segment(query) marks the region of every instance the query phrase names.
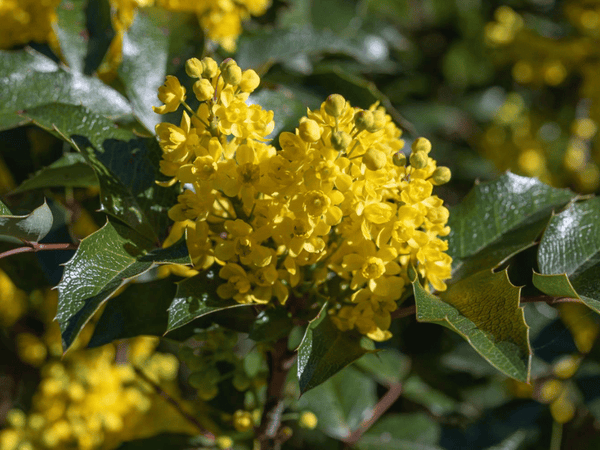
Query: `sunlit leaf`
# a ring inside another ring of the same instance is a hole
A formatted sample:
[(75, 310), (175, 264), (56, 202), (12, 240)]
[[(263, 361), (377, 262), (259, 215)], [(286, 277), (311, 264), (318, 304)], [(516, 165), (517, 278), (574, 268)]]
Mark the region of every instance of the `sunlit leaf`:
[(529, 382), (531, 351), (528, 334), (528, 329), (520, 303), (520, 289), (511, 284), (505, 271), (494, 273), (490, 271), (482, 271), (470, 276), (451, 286), (438, 297), (429, 293), (423, 289), (418, 281), (413, 282), (418, 321), (438, 323), (451, 329), (466, 339), (471, 346), (492, 365), (505, 374), (520, 381)]
[(0, 235), (9, 236), (33, 242), (38, 242), (42, 239), (49, 233), (53, 223), (53, 214), (45, 201), (44, 204), (37, 208), (27, 215), (12, 215), (6, 205), (0, 203)]

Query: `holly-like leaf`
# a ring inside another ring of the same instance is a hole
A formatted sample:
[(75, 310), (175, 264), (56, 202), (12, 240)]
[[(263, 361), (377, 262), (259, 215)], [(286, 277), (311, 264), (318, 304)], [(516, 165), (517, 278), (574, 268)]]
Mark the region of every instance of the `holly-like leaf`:
[(161, 116), (153, 112), (152, 105), (157, 106), (162, 105), (157, 98), (158, 88), (164, 83), (165, 79), (169, 47), (170, 33), (165, 26), (170, 14), (162, 9), (147, 8), (137, 12), (133, 25), (123, 34), (122, 61), (118, 69), (119, 77), (123, 82), (127, 96), (130, 100), (136, 117), (145, 125), (148, 130), (154, 131), (155, 125), (162, 121)]
[(451, 286), (438, 297), (427, 292), (416, 279), (413, 283), (418, 321), (438, 323), (451, 329), (466, 339), (469, 344), (494, 367), (509, 376), (520, 381), (529, 382), (531, 351), (528, 334), (529, 329), (525, 321), (523, 309), (519, 306), (521, 289), (511, 284), (505, 271), (494, 273), (490, 271), (482, 271), (468, 277)]
[(367, 431), (361, 439), (357, 442), (356, 447), (361, 450), (394, 450), (398, 449), (415, 450), (442, 450), (441, 447), (436, 446), (441, 436), (441, 427), (433, 418), (423, 413), (410, 413), (408, 414), (390, 414), (383, 417), (371, 428)]
[(45, 201), (44, 204), (37, 208), (27, 215), (12, 215), (9, 209), (3, 204), (0, 205), (0, 235), (10, 236), (32, 242), (38, 242), (46, 236), (50, 232), (53, 222), (53, 214)]
[(579, 299), (596, 312), (600, 312), (600, 199), (598, 197), (578, 203), (571, 204), (567, 209), (552, 218), (541, 240), (537, 256), (540, 274), (534, 273), (533, 282), (536, 287), (546, 294), (559, 297), (567, 297)]
[(361, 346), (361, 336), (357, 331), (343, 332), (336, 327), (327, 314), (327, 302), (322, 308), (316, 318), (310, 321), (298, 350), (298, 375), (300, 391), (302, 394), (324, 382), (341, 370), (362, 356), (372, 351)]
[(532, 246), (545, 227), (553, 211), (560, 208), (576, 196), (568, 190), (552, 188), (533, 178), (522, 177), (509, 172), (496, 180), (476, 185), (461, 203), (452, 209), (448, 224), (452, 230), (448, 237), (449, 247), (448, 252), (453, 259), (453, 279), (457, 280), (469, 275), (475, 271), (496, 267), (512, 256)]
[(167, 310), (176, 292), (176, 286), (173, 279), (170, 278), (146, 283), (132, 283), (123, 292), (108, 303), (94, 329), (93, 334), (87, 347), (94, 347), (101, 346), (119, 339), (129, 338), (143, 335), (162, 336), (167, 328), (168, 316)]
[(376, 382), (369, 376), (349, 366), (346, 370), (338, 373), (314, 389), (302, 395), (298, 403), (298, 408), (308, 410), (314, 413), (318, 418), (317, 427), (326, 434), (337, 439), (343, 439), (349, 437), (351, 433), (360, 426), (365, 417), (369, 417), (377, 401)]
[(30, 48), (20, 51), (0, 51), (0, 114), (0, 130), (6, 129), (21, 125), (27, 122), (27, 118), (17, 113), (40, 106), (58, 102), (67, 104), (87, 106), (97, 114), (116, 118), (130, 115), (133, 111), (127, 100), (115, 90), (101, 82), (98, 78), (86, 76), (72, 71)]
[(176, 295), (168, 310), (169, 314), (167, 333), (203, 316), (232, 308), (247, 306), (252, 306), (252, 304), (241, 304), (231, 299), (225, 300), (220, 298), (216, 292), (217, 288), (220, 283), (220, 279), (218, 276), (218, 270), (211, 268), (193, 277), (178, 283)]
[(86, 16), (85, 7), (87, 2), (84, 0), (62, 0), (61, 4), (56, 8), (57, 20), (53, 25), (54, 30), (59, 42), (60, 49), (63, 57), (67, 64), (73, 71), (82, 73), (84, 69), (85, 57), (87, 52), (88, 42), (88, 34), (86, 28)]
[(87, 164), (83, 155), (76, 153), (67, 153), (56, 161), (48, 166), (39, 171), (30, 178), (22, 183), (14, 192), (20, 192), (51, 187), (94, 187), (98, 186), (98, 180), (93, 169)]
[(168, 218), (168, 209), (176, 203), (176, 190), (156, 186), (155, 180), (164, 178), (159, 171), (159, 163), (162, 153), (155, 138), (142, 138), (127, 130), (117, 128), (113, 122), (83, 107), (63, 104), (54, 104), (29, 110), (26, 115), (36, 124), (68, 142), (82, 154), (86, 161), (95, 171), (100, 183), (100, 197), (103, 210), (124, 222), (140, 233), (154, 241), (161, 241), (170, 222)]
[[(157, 264), (168, 264), (180, 262), (179, 253), (170, 248), (152, 250), (152, 242), (129, 228), (117, 223), (108, 222), (104, 227), (82, 240), (77, 253), (65, 266), (63, 277), (58, 286), (59, 300), (56, 318), (60, 325), (63, 345), (65, 351), (71, 346), (81, 330), (97, 310), (122, 286), (132, 279), (147, 271)], [(178, 255), (173, 260), (173, 254)]]

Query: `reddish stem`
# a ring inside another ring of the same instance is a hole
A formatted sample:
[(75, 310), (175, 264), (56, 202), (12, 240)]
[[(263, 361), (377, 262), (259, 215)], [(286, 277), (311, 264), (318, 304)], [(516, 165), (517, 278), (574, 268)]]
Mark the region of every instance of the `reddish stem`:
[(349, 447), (356, 443), (369, 428), (393, 405), (400, 396), (402, 392), (402, 385), (399, 383), (395, 383), (390, 385), (389, 389), (383, 397), (378, 401), (373, 410), (373, 414), (361, 424), (359, 428), (354, 431), (347, 437), (342, 440)]
[(79, 244), (67, 243), (40, 243), (25, 241), (26, 246), (16, 248), (0, 253), (0, 259), (10, 256), (22, 253), (26, 253), (42, 251), (53, 250), (76, 250), (79, 246)]

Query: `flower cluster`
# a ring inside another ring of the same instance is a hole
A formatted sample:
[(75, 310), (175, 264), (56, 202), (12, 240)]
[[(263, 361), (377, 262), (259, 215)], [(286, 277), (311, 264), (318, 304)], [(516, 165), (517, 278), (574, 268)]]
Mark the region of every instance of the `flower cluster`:
[[(570, 0), (563, 5), (564, 20), (554, 24), (562, 37), (549, 37), (535, 31), (535, 22), (526, 20), (517, 12), (505, 5), (495, 11), (495, 20), (485, 27), (485, 39), (493, 49), (500, 65), (512, 65), (512, 77), (520, 85), (531, 88), (527, 94), (519, 91), (510, 93), (502, 109), (484, 135), (483, 146), (487, 157), (491, 158), (501, 170), (510, 169), (522, 174), (539, 177), (545, 181), (558, 186), (570, 185), (579, 191), (590, 192), (597, 190), (600, 185), (600, 141), (597, 137), (597, 125), (600, 121), (600, 84), (596, 75), (598, 71), (597, 53), (600, 31), (600, 1)], [(551, 107), (545, 102), (556, 95), (556, 91), (564, 86), (572, 93), (572, 82), (578, 83), (579, 91), (568, 105), (568, 95), (558, 95), (561, 104)], [(535, 104), (544, 105), (536, 109)]]
[[(52, 320), (56, 309), (57, 292), (52, 290), (44, 292), (37, 290), (30, 294), (29, 302), (46, 325), (46, 331), (41, 337), (31, 332), (19, 332), (15, 337), (17, 354), (23, 363), (40, 368), (41, 379), (27, 412), (15, 407), (7, 413), (7, 427), (0, 431), (0, 450), (43, 450), (55, 448), (104, 449), (115, 448), (124, 441), (145, 437), (165, 431), (193, 432), (174, 410), (159, 397), (155, 396), (153, 389), (135, 374), (134, 366), (149, 378), (169, 391), (176, 389), (174, 383), (180, 364), (174, 355), (155, 352), (158, 338), (137, 338), (121, 344), (118, 358), (115, 345), (111, 344), (97, 349), (82, 349), (82, 338), (78, 339), (73, 350), (63, 357), (58, 324)], [(1, 276), (0, 286), (9, 289), (0, 291), (0, 306), (6, 298), (5, 293), (15, 295)], [(91, 335), (92, 327), (88, 326), (82, 334), (84, 340)]]
[[(173, 112), (182, 103), (186, 110), (179, 126), (163, 122), (155, 127), (164, 156), (160, 164), (162, 173), (172, 178), (169, 185), (179, 182), (183, 189), (169, 215), (172, 220), (188, 228), (188, 246), (196, 269), (201, 270), (218, 263), (222, 282), (217, 291), (219, 297), (243, 303), (269, 304), (274, 298), (283, 305), (290, 295), (321, 294), (335, 303), (331, 311), (333, 320), (341, 330), (355, 329), (377, 341), (389, 338), (390, 313), (395, 310), (409, 281), (411, 269), (437, 290), (445, 289), (444, 279), (449, 278), (451, 258), (444, 253), (448, 244), (439, 238), (448, 234), (448, 211), (432, 192), (433, 186), (449, 181), (450, 170), (438, 166), (430, 156), (431, 143), (422, 137), (414, 141), (408, 162), (402, 150), (401, 132), (377, 103), (366, 110), (352, 107), (341, 95), (331, 95), (318, 110), (308, 112), (294, 133), (284, 132), (279, 136), (280, 151), (266, 142), (274, 126), (273, 113), (247, 101), (249, 94), (259, 86), (259, 78), (253, 70), (242, 71), (232, 59), (226, 59), (220, 66), (211, 58), (187, 60), (186, 73), (196, 79), (192, 90), (200, 105), (195, 112), (185, 102), (186, 92), (177, 78), (170, 76), (158, 94), (164, 105), (154, 110), (160, 113)], [(339, 293), (334, 296), (329, 294), (333, 288)]]
[(57, 19), (55, 10), (61, 0), (24, 0), (14, 1), (0, 0), (0, 22), (2, 25), (0, 28), (0, 49), (26, 44), (30, 42), (52, 42), (56, 40), (53, 32), (52, 25)]

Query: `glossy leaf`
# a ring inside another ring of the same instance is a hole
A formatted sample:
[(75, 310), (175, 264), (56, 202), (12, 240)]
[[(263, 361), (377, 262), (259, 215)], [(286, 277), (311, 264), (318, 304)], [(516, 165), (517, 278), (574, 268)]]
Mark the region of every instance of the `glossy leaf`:
[(132, 279), (147, 271), (157, 264), (167, 264), (180, 261), (178, 253), (169, 248), (152, 250), (152, 242), (130, 229), (117, 223), (108, 222), (104, 227), (82, 240), (77, 253), (65, 266), (63, 277), (58, 286), (59, 294), (59, 301), (56, 319), (60, 323), (63, 346), (65, 351), (71, 346), (81, 330), (101, 305), (105, 302), (122, 286)]
[(26, 114), (36, 124), (67, 141), (82, 154), (86, 161), (95, 171), (100, 183), (100, 197), (103, 210), (124, 222), (148, 238), (157, 241), (164, 237), (166, 227), (170, 224), (168, 209), (177, 202), (175, 190), (157, 186), (155, 180), (164, 178), (159, 171), (159, 161), (162, 153), (155, 138), (142, 138), (127, 130), (117, 128), (113, 122), (88, 110), (84, 107), (60, 104), (56, 104), (30, 110)]
[(505, 374), (520, 381), (529, 382), (531, 354), (528, 333), (529, 328), (525, 322), (523, 310), (519, 305), (520, 299), (520, 289), (511, 284), (505, 271), (494, 273), (490, 271), (481, 271), (451, 286), (438, 297), (425, 291), (417, 281), (413, 282), (417, 312), (417, 321), (438, 323), (453, 330), (466, 339), (471, 346), (492, 365)]
[(284, 308), (278, 307), (267, 309), (258, 314), (249, 335), (249, 338), (255, 341), (260, 342), (266, 341), (275, 342), (280, 338), (289, 335), (293, 325), (291, 314)]
[(39, 171), (30, 178), (22, 183), (14, 192), (20, 192), (51, 187), (94, 187), (98, 186), (98, 180), (93, 169), (87, 164), (84, 157), (78, 153), (67, 153), (56, 161), (48, 166)]
[(231, 299), (226, 300), (222, 299), (217, 295), (216, 290), (220, 282), (217, 269), (209, 269), (201, 273), (178, 283), (175, 297), (168, 309), (169, 315), (167, 333), (203, 316), (232, 308), (252, 306), (251, 304), (241, 304)]
[(158, 88), (165, 82), (166, 70), (170, 36), (168, 29), (164, 27), (165, 17), (169, 16), (168, 12), (159, 9), (147, 8), (137, 12), (133, 25), (123, 34), (122, 61), (118, 70), (119, 76), (125, 87), (126, 93), (131, 102), (135, 116), (153, 133), (155, 125), (162, 121), (161, 116), (153, 112), (152, 106), (160, 106), (161, 104), (157, 97)]
[(536, 287), (546, 294), (559, 297), (567, 297), (579, 299), (596, 312), (600, 312), (600, 199), (597, 197), (586, 201), (572, 204), (564, 211), (552, 218), (541, 240), (538, 252), (538, 262), (540, 274), (534, 273), (533, 282)]
[(7, 207), (3, 203), (0, 207), (0, 235), (9, 236), (33, 242), (38, 242), (46, 236), (50, 232), (53, 222), (53, 214), (45, 201), (44, 204), (37, 208), (27, 215), (12, 215)]
[[(340, 37), (328, 29), (318, 30), (306, 24), (304, 26), (281, 30), (262, 30), (251, 35), (242, 36), (239, 41), (236, 59), (240, 66), (246, 68), (256, 68), (267, 64), (282, 63), (295, 71), (307, 74), (312, 71), (312, 64), (307, 56), (320, 55), (326, 53), (338, 53), (350, 56), (365, 66), (382, 66), (388, 69), (393, 67), (387, 52), (374, 53), (369, 51), (369, 36), (360, 34), (351, 38)], [(381, 45), (387, 45), (384, 41)]]
[(19, 112), (41, 106), (59, 102), (74, 105), (82, 105), (91, 109), (96, 114), (103, 115), (115, 118), (130, 115), (132, 110), (127, 100), (115, 90), (101, 82), (98, 78), (86, 76), (72, 71), (30, 48), (19, 51), (6, 51), (0, 50), (0, 99), (0, 130), (10, 128), (21, 125), (27, 122), (27, 118), (20, 116)]
[(56, 8), (57, 20), (54, 24), (55, 33), (58, 39), (61, 52), (67, 64), (73, 71), (83, 73), (88, 41), (88, 34), (86, 28), (86, 16), (85, 7), (87, 2), (84, 0), (62, 0), (60, 5)]
[(298, 350), (298, 375), (300, 390), (302, 394), (324, 382), (339, 371), (370, 351), (361, 346), (361, 336), (356, 332), (342, 332), (334, 325), (327, 313), (327, 303), (322, 308), (317, 317), (310, 322)]
[(143, 335), (162, 336), (167, 328), (168, 316), (167, 310), (176, 292), (176, 285), (172, 278), (144, 283), (132, 283), (124, 291), (108, 303), (94, 329), (93, 334), (87, 347), (94, 347), (101, 346), (119, 339), (123, 339)]
[(0, 216), (5, 216), (10, 215), (12, 214), (10, 210), (7, 205), (0, 201)]
[(383, 417), (371, 428), (370, 428), (358, 442), (356, 448), (360, 450), (394, 450), (398, 449), (415, 450), (443, 450), (436, 446), (439, 440), (441, 433), (441, 427), (433, 418), (423, 413), (411, 413), (409, 414), (390, 414)]
[(559, 209), (575, 196), (569, 190), (552, 188), (535, 179), (518, 176), (509, 172), (496, 180), (476, 185), (462, 202), (451, 210), (449, 222), (451, 232), (448, 237), (449, 253), (453, 258), (453, 279), (457, 280), (476, 271), (496, 267), (512, 256), (532, 246), (543, 230), (553, 211)]
[(317, 428), (335, 439), (346, 439), (352, 432), (360, 426), (365, 417), (370, 416), (377, 401), (376, 384), (369, 376), (351, 367), (338, 373), (314, 389), (302, 395), (298, 403), (298, 408), (308, 410), (314, 413), (318, 419)]

